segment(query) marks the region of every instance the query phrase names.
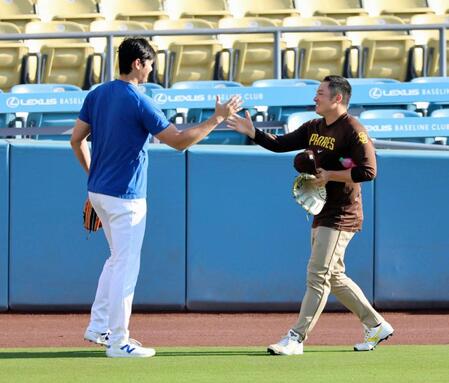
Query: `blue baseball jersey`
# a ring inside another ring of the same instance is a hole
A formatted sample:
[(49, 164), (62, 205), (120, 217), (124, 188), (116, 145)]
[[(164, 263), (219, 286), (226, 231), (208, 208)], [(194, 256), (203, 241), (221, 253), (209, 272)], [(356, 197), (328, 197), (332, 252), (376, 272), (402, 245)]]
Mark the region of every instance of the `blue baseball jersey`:
[(147, 189), (148, 147), (151, 135), (156, 135), (169, 126), (170, 123), (159, 108), (150, 97), (140, 92), (135, 85), (121, 80), (114, 80), (100, 86), (89, 92), (84, 102), (78, 118), (91, 126), (91, 145), (92, 157), (88, 180), (88, 191), (126, 199), (145, 198)]

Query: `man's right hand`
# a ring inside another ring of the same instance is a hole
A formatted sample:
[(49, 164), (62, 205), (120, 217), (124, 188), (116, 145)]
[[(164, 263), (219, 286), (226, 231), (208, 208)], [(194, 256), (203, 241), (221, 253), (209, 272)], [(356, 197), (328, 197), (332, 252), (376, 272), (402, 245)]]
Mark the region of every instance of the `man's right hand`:
[(255, 129), (253, 124), (251, 118), (249, 111), (245, 111), (245, 118), (240, 117), (236, 114), (228, 118), (227, 127), (234, 130), (238, 132), (246, 135), (253, 139), (255, 138)]
[(220, 97), (216, 96), (215, 112), (214, 114), (219, 120), (219, 122), (226, 120), (235, 114), (239, 112), (242, 108), (242, 100), (240, 96), (233, 96), (225, 103), (220, 103)]

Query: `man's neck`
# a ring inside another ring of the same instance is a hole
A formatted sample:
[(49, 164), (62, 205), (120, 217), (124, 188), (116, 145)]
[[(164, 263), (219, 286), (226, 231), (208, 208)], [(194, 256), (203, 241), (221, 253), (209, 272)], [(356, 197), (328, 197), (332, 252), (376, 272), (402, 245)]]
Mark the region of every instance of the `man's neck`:
[(328, 126), (332, 124), (339, 119), (342, 115), (347, 113), (347, 108), (339, 108), (329, 113), (322, 117), (325, 119), (327, 127)]
[(136, 77), (131, 75), (132, 74), (124, 75), (126, 74), (121, 74), (119, 78), (121, 81), (128, 82), (136, 86), (138, 86), (138, 81)]

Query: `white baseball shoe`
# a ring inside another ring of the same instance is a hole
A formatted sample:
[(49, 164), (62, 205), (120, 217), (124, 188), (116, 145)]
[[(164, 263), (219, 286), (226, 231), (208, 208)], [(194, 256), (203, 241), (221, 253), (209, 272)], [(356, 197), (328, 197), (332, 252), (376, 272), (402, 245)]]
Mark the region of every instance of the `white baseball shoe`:
[(294, 330), (290, 329), (287, 335), (282, 338), (278, 343), (270, 345), (267, 349), (268, 353), (272, 355), (303, 355), (303, 343), (298, 334)]
[(374, 350), (377, 345), (381, 342), (388, 339), (389, 337), (393, 335), (394, 331), (393, 327), (389, 323), (385, 321), (375, 327), (369, 328), (364, 325), (365, 335), (363, 343), (361, 343), (354, 345), (354, 351), (369, 351)]
[(148, 348), (142, 347), (141, 343), (132, 339), (131, 338), (127, 344), (119, 345), (112, 345), (107, 347), (106, 352), (106, 356), (114, 358), (145, 358), (154, 356), (157, 352), (152, 348)]
[(94, 343), (99, 345), (106, 346), (108, 345), (108, 341), (109, 331), (104, 333), (100, 333), (92, 331), (88, 329), (86, 329), (84, 336), (84, 340)]

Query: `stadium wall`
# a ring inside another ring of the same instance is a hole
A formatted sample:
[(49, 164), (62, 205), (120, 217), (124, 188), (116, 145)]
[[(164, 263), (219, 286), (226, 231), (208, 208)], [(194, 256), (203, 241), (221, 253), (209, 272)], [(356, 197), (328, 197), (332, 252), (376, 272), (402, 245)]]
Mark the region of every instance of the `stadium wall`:
[[(187, 308), (193, 310), (217, 310), (222, 311), (245, 310), (297, 310), (305, 289), (306, 268), (310, 252), (310, 228), (312, 217), (308, 218), (306, 214), (292, 198), (291, 187), (296, 173), (292, 165), (295, 153), (275, 154), (255, 146), (210, 146), (202, 145), (190, 149), (187, 154), (188, 170), (187, 226), (188, 230), (187, 252), (188, 256), (187, 279)], [(366, 215), (365, 231), (353, 241), (348, 250), (347, 260), (349, 270), (367, 294), (368, 299), (373, 300), (373, 183), (365, 185)], [(333, 296), (328, 307), (334, 307), (336, 302)]]
[[(310, 224), (305, 213), (293, 200), (290, 189), (295, 173), (291, 165), (295, 153), (274, 154), (255, 146), (196, 146), (185, 152), (178, 152), (163, 145), (150, 145), (147, 231), (143, 247), (141, 270), (135, 296), (135, 307), (142, 310), (243, 311), (282, 311), (297, 310), (305, 288), (305, 273), (310, 250)], [(75, 311), (88, 309), (94, 297), (97, 280), (108, 251), (103, 232), (87, 235), (82, 226), (82, 208), (86, 195), (86, 179), (67, 142), (0, 140), (0, 181), (0, 232), (0, 310), (27, 311)], [(449, 209), (444, 197), (449, 185), (449, 153), (378, 150), (379, 175), (375, 182), (363, 184), (365, 222), (363, 231), (351, 242), (346, 255), (347, 272), (362, 288), (371, 302), (381, 309), (447, 308), (449, 304), (447, 292), (449, 238), (443, 219)], [(340, 309), (333, 297), (326, 308)]]
[(383, 309), (404, 309), (415, 308), (432, 309), (449, 307), (449, 233), (446, 219), (449, 215), (448, 191), (449, 187), (449, 152), (393, 151), (384, 151), (378, 155), (379, 174), (375, 183), (376, 202), (375, 207), (375, 305)]
[[(102, 232), (87, 234), (82, 225), (82, 209), (86, 196), (86, 174), (82, 171), (67, 142), (23, 141), (11, 141), (10, 147), (11, 189), (11, 198), (10, 243), (10, 284), (9, 307), (13, 310), (86, 310), (94, 298), (98, 277), (108, 253), (108, 248)], [(185, 302), (185, 155), (163, 146), (152, 146), (150, 153), (150, 166), (149, 175), (148, 234), (143, 244), (141, 270), (134, 302), (143, 309), (166, 310), (183, 310)]]
[(9, 255), (8, 251), (9, 247), (9, 226), (8, 224), (9, 216), (9, 145), (4, 141), (0, 141), (0, 311), (6, 311), (8, 308), (8, 287), (9, 283), (8, 274), (8, 261)]

